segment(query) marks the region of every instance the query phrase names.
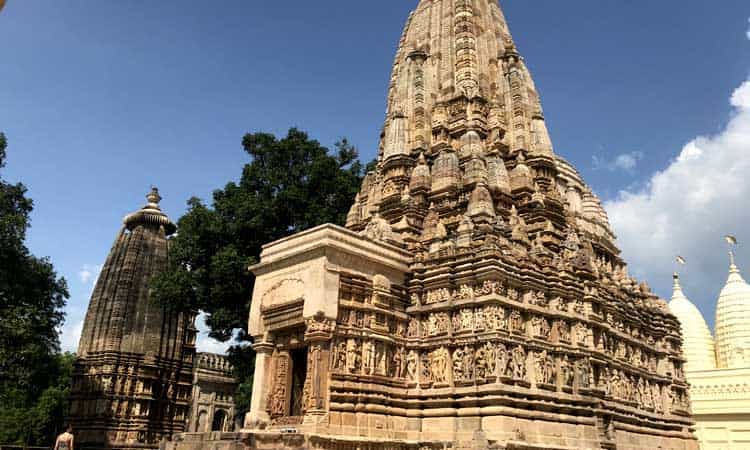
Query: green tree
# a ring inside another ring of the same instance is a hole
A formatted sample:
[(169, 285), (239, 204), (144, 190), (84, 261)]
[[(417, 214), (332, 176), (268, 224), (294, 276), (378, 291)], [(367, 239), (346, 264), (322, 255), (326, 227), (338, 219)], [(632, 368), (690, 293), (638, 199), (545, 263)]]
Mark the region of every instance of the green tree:
[[(45, 411), (50, 414), (59, 414), (61, 410), (52, 408), (54, 394), (47, 390), (58, 381), (55, 374), (61, 371), (58, 330), (64, 320), (63, 308), (69, 295), (65, 280), (58, 277), (49, 259), (34, 257), (25, 245), (26, 232), (30, 225), (30, 215), (33, 209), (33, 201), (26, 197), (26, 188), (22, 183), (12, 184), (0, 178), (0, 318), (0, 403), (3, 407), (0, 411), (0, 426), (4, 434), (0, 435), (0, 442), (12, 438), (12, 442), (41, 443), (46, 437), (30, 430), (33, 409), (37, 424), (61, 421), (62, 417), (41, 416)], [(5, 136), (0, 132), (0, 169), (5, 166), (7, 142)], [(44, 409), (38, 402), (43, 401)]]
[[(336, 144), (336, 149), (333, 153), (305, 133), (293, 127), (283, 139), (266, 133), (245, 134), (242, 144), (251, 161), (243, 167), (239, 182), (230, 182), (224, 188), (213, 193), (213, 204), (209, 207), (196, 197), (188, 200), (188, 212), (178, 220), (178, 235), (170, 241), (170, 270), (153, 280), (154, 300), (185, 309), (205, 311), (212, 338), (228, 341), (235, 330), (240, 330), (240, 339), (248, 339), (246, 326), (254, 279), (247, 267), (259, 260), (262, 245), (323, 223), (343, 224), (361, 183), (364, 169), (358, 160), (357, 150), (344, 139)], [(230, 349), (230, 356), (243, 382), (240, 391), (248, 392), (253, 367), (251, 350), (244, 346)]]
[(54, 354), (46, 368), (44, 387), (34, 400), (20, 388), (10, 388), (3, 395), (4, 406), (0, 411), (0, 442), (33, 445), (51, 445), (58, 434), (63, 431), (68, 414), (70, 386), (75, 355), (71, 353)]

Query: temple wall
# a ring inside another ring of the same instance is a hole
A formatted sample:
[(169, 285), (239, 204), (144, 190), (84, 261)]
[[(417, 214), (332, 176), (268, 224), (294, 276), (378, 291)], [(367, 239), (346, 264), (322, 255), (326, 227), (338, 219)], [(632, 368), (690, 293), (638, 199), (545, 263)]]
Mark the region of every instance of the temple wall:
[(742, 369), (721, 369), (690, 371), (686, 373), (691, 386), (690, 390), (693, 415), (696, 425), (696, 434), (703, 450), (736, 450), (750, 448), (750, 368)]
[[(581, 304), (560, 297), (547, 304), (536, 292), (511, 289), (489, 276), (475, 287), (464, 276), (462, 289), (434, 288), (441, 276), (429, 275), (416, 296), (407, 294), (415, 278), (407, 278), (399, 248), (373, 242), (339, 227), (324, 226), (265, 247), (261, 265), (253, 267), (257, 277), (254, 306), (250, 318), (250, 331), (256, 338), (257, 361), (252, 408), (245, 421), (246, 434), (291, 432), (308, 436), (375, 441), (466, 443), (475, 440), (479, 432), (489, 449), (493, 445), (517, 445), (506, 448), (596, 448), (685, 450), (698, 448), (695, 440), (688, 437), (690, 422), (684, 396), (678, 395), (680, 383), (670, 388), (671, 379), (682, 376), (678, 360), (672, 360), (669, 339), (656, 338), (653, 354), (636, 352), (620, 330), (627, 328), (611, 319), (598, 325), (595, 318), (604, 316), (589, 294)], [(294, 388), (295, 354), (306, 350), (305, 385)], [(651, 371), (654, 385), (625, 374)], [(294, 414), (293, 399), (303, 395), (302, 408)]]

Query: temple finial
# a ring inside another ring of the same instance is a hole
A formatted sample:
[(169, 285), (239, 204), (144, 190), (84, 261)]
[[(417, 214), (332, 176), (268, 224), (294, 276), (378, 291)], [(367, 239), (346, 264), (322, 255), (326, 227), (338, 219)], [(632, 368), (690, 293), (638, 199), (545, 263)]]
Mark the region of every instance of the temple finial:
[(151, 186), (151, 188), (150, 192), (146, 196), (148, 203), (158, 205), (162, 198), (159, 194), (158, 188), (154, 186)]
[(679, 274), (675, 271), (673, 274), (673, 293), (677, 293), (675, 292), (681, 291), (681, 287)]
[(738, 269), (736, 265), (734, 250), (729, 250), (730, 266), (730, 271), (737, 271)]
[(735, 260), (734, 247), (738, 245), (738, 239), (733, 235), (726, 235), (725, 238), (729, 248), (730, 266), (730, 272), (738, 272), (738, 268), (737, 268)]
[(133, 229), (139, 225), (146, 224), (157, 224), (165, 227), (165, 231), (168, 237), (176, 231), (176, 226), (160, 208), (159, 203), (162, 199), (156, 186), (151, 186), (150, 192), (146, 195), (147, 203), (134, 213), (127, 215), (124, 219), (124, 223), (128, 229)]

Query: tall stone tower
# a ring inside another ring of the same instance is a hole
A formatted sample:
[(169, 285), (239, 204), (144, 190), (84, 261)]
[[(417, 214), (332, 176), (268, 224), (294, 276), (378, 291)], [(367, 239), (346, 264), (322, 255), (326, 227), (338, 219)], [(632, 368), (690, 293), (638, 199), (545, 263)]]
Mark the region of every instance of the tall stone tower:
[[(663, 300), (628, 275), (601, 203), (570, 164), (555, 154), (546, 126), (539, 95), (496, 0), (422, 0), (409, 18), (397, 52), (388, 93), (387, 110), (376, 170), (368, 174), (349, 214), (346, 229), (328, 224), (264, 246), (258, 266), (249, 323), (257, 356), (251, 409), (245, 428), (267, 430), (246, 441), (261, 448), (335, 448), (442, 449), (446, 448), (687, 450), (697, 448), (683, 368), (681, 328)], [(299, 433), (292, 439), (280, 431), (291, 427)]]
[(103, 267), (90, 301), (79, 345), (73, 380), (71, 412), (72, 422), (76, 431), (77, 446), (84, 448), (156, 448), (161, 439), (184, 430), (188, 412), (191, 388), (195, 338), (193, 314), (175, 312), (151, 301), (149, 283), (153, 276), (167, 267), (169, 236), (176, 232), (176, 226), (159, 208), (159, 193), (154, 187), (147, 197), (148, 203), (141, 209), (127, 216)]

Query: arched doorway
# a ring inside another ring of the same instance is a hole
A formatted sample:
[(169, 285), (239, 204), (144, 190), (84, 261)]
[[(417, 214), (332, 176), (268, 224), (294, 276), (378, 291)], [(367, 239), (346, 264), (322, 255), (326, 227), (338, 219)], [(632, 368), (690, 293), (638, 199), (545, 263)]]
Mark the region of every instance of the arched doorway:
[(211, 431), (224, 431), (227, 417), (227, 413), (221, 409), (217, 409), (214, 414)]
[(199, 413), (198, 419), (196, 425), (195, 432), (203, 432), (207, 431), (206, 429), (207, 425), (207, 421), (208, 413), (204, 410)]

